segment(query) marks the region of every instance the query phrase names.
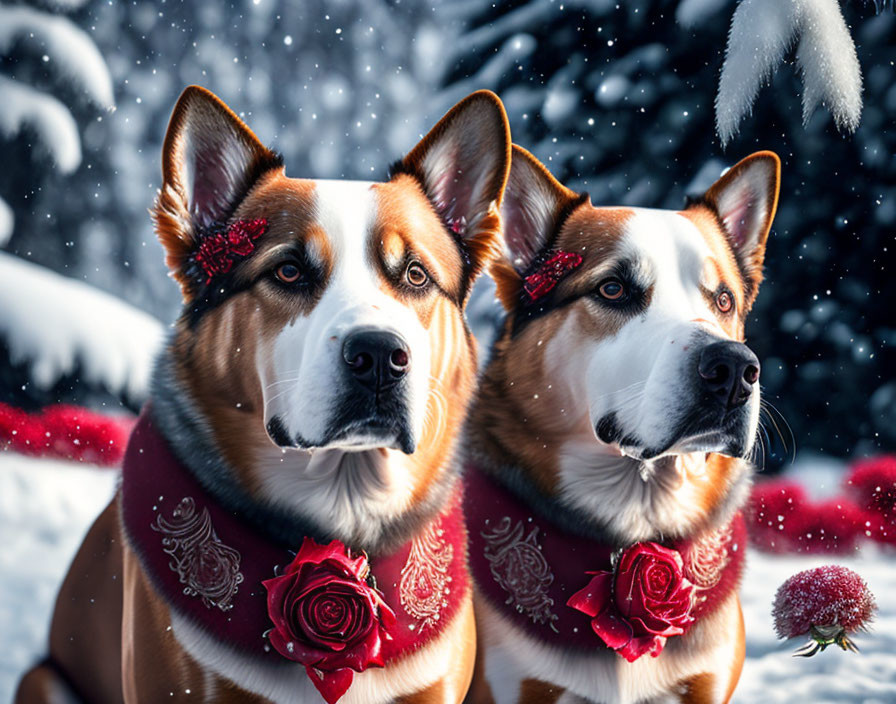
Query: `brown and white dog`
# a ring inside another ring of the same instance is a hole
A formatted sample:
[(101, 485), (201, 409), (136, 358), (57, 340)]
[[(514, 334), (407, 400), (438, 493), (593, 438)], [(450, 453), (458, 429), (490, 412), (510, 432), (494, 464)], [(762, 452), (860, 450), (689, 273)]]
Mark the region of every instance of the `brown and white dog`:
[(700, 199), (681, 211), (593, 207), (588, 198), (564, 187), (530, 154), (514, 145), (511, 172), (502, 208), (507, 258), (491, 267), (507, 317), (471, 409), (464, 446), (469, 453), (466, 509), (479, 639), (476, 671), (469, 701), (482, 702), (726, 702), (738, 681), (744, 656), (743, 619), (736, 591), (745, 545), (740, 510), (747, 496), (752, 468), (742, 459), (752, 452), (759, 417), (759, 360), (744, 343), (744, 324), (760, 284), (764, 251), (779, 195), (779, 159), (770, 152), (757, 152), (731, 168)]
[[(121, 489), (88, 534), (62, 587), (51, 626), (49, 658), (24, 676), (17, 702), (324, 701), (309, 677), (329, 675), (276, 654), (265, 640), (265, 596), (252, 570), (272, 579), (278, 569), (272, 562), (257, 569), (266, 554), (281, 554), (280, 571), (309, 536), (320, 544), (335, 539), (366, 560), (396, 620), (381, 652), (365, 651), (364, 657), (386, 666), (339, 674), (350, 685), (339, 703), (461, 701), (473, 671), (475, 632), (460, 506), (451, 514), (459, 483), (453, 451), (476, 381), (475, 345), (462, 312), (475, 277), (500, 251), (500, 204), (510, 162), (510, 132), (501, 103), (491, 92), (477, 92), (454, 107), (381, 183), (287, 178), (280, 160), (219, 99), (200, 87), (185, 90), (174, 110), (163, 148), (163, 183), (153, 214), (172, 275), (181, 285), (186, 304), (156, 369), (151, 400), (129, 445)], [(345, 615), (326, 602), (315, 616), (325, 624)], [(239, 629), (251, 635), (242, 649), (224, 641)], [(388, 578), (379, 573), (389, 554), (393, 563)], [(441, 519), (455, 521), (450, 529), (437, 528)]]

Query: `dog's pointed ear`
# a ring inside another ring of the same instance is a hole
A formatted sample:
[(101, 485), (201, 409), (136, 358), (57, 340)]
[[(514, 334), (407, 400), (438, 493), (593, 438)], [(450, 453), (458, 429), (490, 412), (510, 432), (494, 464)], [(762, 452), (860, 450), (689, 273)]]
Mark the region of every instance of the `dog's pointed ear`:
[(162, 185), (152, 212), (158, 236), (167, 253), (167, 263), (174, 277), (181, 285), (185, 299), (191, 296), (194, 283), (186, 274), (190, 256), (195, 252), (202, 234), (207, 228), (226, 221), (259, 178), (271, 169), (282, 168), (282, 161), (278, 155), (265, 147), (245, 124), (219, 99), (209, 91), (198, 86), (189, 86), (180, 96), (170, 119), (162, 151)]
[(508, 311), (517, 304), (522, 284), (522, 278), (535, 260), (550, 244), (550, 239), (556, 235), (558, 226), (575, 206), (584, 201), (583, 197), (558, 182), (542, 163), (526, 150), (514, 144), (512, 148), (512, 162), (501, 210), (504, 230), (505, 258), (492, 265), (491, 274), (496, 281), (499, 297)]
[(392, 178), (407, 173), (415, 177), (445, 225), (457, 235), (468, 257), (471, 282), (501, 251), (501, 230), (499, 210), (509, 170), (511, 141), (509, 124), (501, 100), (493, 92), (482, 90), (471, 94), (453, 107), (407, 155), (392, 167)]
[(712, 209), (717, 216), (747, 284), (748, 298), (751, 302), (762, 279), (762, 272), (766, 243), (776, 210), (780, 185), (780, 159), (771, 151), (759, 151), (745, 158), (732, 167), (710, 187), (697, 206), (704, 205)]

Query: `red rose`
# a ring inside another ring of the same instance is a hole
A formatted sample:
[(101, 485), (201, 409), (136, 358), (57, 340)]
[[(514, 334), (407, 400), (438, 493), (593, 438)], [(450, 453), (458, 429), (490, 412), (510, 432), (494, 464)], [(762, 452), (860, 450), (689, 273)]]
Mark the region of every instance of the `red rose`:
[(591, 625), (595, 632), (606, 644), (631, 662), (648, 652), (654, 657), (658, 656), (665, 644), (667, 637), (682, 634), (693, 621), (691, 612), (695, 587), (683, 575), (683, 560), (678, 552), (652, 542), (634, 544), (622, 554), (613, 572), (591, 572), (594, 576), (586, 587), (573, 595), (566, 604), (592, 617)]
[(343, 544), (336, 539), (324, 547), (306, 537), (300, 550), (283, 575), (263, 582), (268, 594), (268, 613), (275, 627), (269, 633), (270, 644), (283, 656), (304, 665), (309, 676), (328, 704), (336, 702), (352, 684), (353, 671), (360, 672), (371, 666), (383, 667), (382, 642), (391, 638), (387, 632), (395, 624), (395, 616), (377, 590), (366, 584), (369, 566), (365, 556), (351, 557)]

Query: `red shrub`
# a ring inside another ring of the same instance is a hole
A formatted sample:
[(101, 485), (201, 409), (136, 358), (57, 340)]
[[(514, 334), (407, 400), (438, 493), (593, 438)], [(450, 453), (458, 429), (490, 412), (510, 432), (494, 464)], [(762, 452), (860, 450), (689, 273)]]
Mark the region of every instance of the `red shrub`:
[(748, 528), (751, 540), (756, 547), (770, 552), (785, 552), (793, 550), (796, 546), (791, 537), (790, 524), (795, 513), (807, 502), (806, 493), (802, 486), (796, 482), (784, 480), (772, 480), (758, 483), (753, 489), (748, 514)]
[(798, 552), (816, 553), (827, 552), (842, 554), (854, 551), (859, 537), (864, 534), (866, 518), (866, 513), (849, 500), (836, 498), (818, 503), (804, 503), (793, 514), (785, 529), (791, 543)]
[(109, 465), (116, 465), (121, 461), (134, 420), (129, 418), (105, 416), (80, 407), (61, 405), (49, 407), (38, 413), (29, 414), (5, 404), (0, 404), (0, 449), (12, 450), (25, 454), (56, 457), (63, 459)]
[(896, 531), (896, 456), (887, 455), (856, 462), (852, 467), (844, 483), (845, 490), (861, 508), (878, 515)]

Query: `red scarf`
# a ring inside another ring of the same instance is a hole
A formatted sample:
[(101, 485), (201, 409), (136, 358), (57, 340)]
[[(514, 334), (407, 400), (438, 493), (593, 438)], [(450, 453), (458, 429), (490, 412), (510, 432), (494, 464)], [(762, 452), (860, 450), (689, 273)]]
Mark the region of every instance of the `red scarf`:
[(471, 570), (479, 592), (512, 623), (543, 640), (559, 647), (593, 651), (612, 648), (631, 662), (646, 653), (658, 655), (668, 638), (686, 632), (693, 623), (716, 610), (739, 584), (747, 542), (744, 519), (738, 513), (726, 527), (698, 538), (665, 543), (641, 542), (623, 549), (569, 532), (535, 512), (522, 500), (476, 466), (471, 464), (466, 470), (464, 510), (470, 537), (469, 549)]
[[(296, 663), (271, 648), (273, 623), (269, 611), (266, 581), (283, 574), (303, 546), (278, 544), (222, 507), (176, 458), (153, 423), (149, 409), (145, 407), (130, 438), (124, 461), (121, 489), (122, 522), (130, 543), (139, 556), (142, 567), (168, 604), (210, 635), (248, 656), (295, 667)], [(468, 594), (470, 580), (466, 565), (466, 536), (459, 489), (446, 508), (421, 534), (392, 552), (361, 557), (362, 553), (352, 555), (352, 564), (369, 561), (370, 579), (364, 570), (363, 582), (376, 585), (379, 600), (396, 616), (389, 620), (388, 636), (372, 659), (377, 663), (398, 659), (424, 646), (450, 623)], [(344, 579), (353, 577), (348, 572), (337, 576)], [(318, 546), (318, 553), (333, 546)]]

